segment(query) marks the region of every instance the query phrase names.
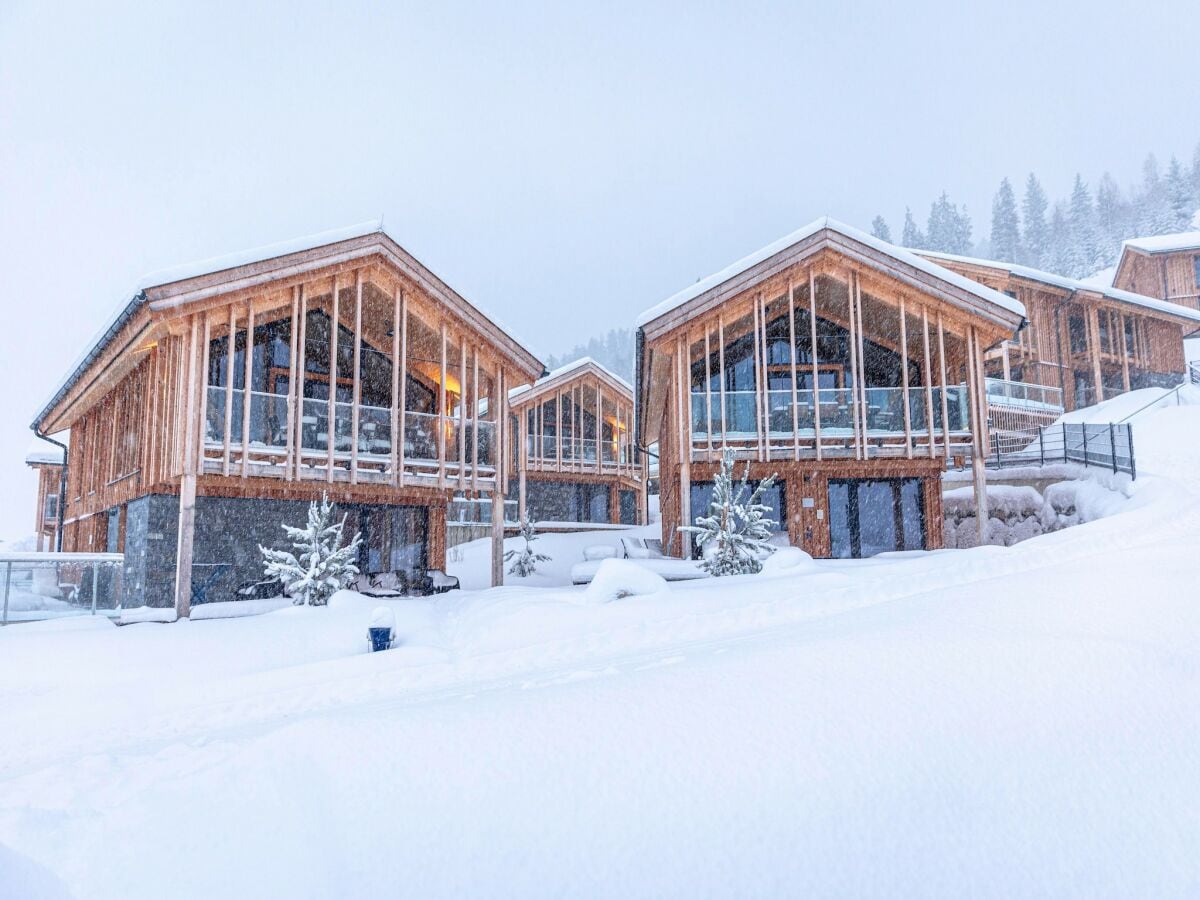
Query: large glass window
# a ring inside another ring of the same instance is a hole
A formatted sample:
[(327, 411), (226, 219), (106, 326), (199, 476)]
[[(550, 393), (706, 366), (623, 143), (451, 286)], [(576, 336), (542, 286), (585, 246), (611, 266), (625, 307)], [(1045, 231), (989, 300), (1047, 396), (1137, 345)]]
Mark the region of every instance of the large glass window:
[(828, 490), (831, 555), (835, 558), (863, 558), (886, 552), (923, 549), (925, 545), (925, 527), (921, 479), (831, 479)]
[[(786, 494), (785, 483), (777, 480), (773, 485), (762, 493), (761, 502), (768, 507), (765, 517), (770, 521), (772, 530), (776, 532), (783, 531), (786, 520), (785, 498)], [(711, 505), (714, 491), (714, 483), (710, 481), (696, 481), (691, 483), (691, 513), (693, 520), (708, 513)], [(749, 481), (745, 499), (757, 486), (759, 482)], [(734, 483), (740, 484), (740, 479)], [(696, 539), (692, 534), (691, 539)]]

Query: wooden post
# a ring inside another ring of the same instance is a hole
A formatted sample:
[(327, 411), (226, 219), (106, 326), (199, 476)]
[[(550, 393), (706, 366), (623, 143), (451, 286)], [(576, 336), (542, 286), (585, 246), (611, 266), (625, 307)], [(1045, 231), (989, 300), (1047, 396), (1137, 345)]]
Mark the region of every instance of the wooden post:
[(906, 458), (911, 459), (913, 455), (910, 401), (909, 362), (905, 302), (903, 293), (899, 299), (900, 337), (902, 364), (902, 392)]
[(771, 408), (768, 347), (766, 327), (767, 304), (761, 292), (758, 294), (760, 338), (759, 345), (761, 359), (763, 418), (763, 460), (769, 460), (771, 448)]
[(933, 459), (936, 455), (936, 445), (934, 427), (934, 410), (932, 392), (932, 375), (927, 306), (922, 305), (922, 345), (925, 370), (924, 374), (928, 447), (929, 457)]
[(978, 379), (977, 358), (979, 353), (975, 328), (971, 326), (968, 331), (967, 342), (968, 390), (972, 398), (972, 409), (976, 416), (972, 429), (973, 460), (972, 467), (974, 495), (976, 510), (978, 545), (982, 546), (986, 544), (989, 530), (989, 513), (987, 500), (985, 446), (981, 438), (986, 429), (986, 419), (980, 415), (980, 384)]
[(196, 448), (190, 451), (197, 461), (198, 471), (202, 472), (204, 465), (204, 450), (206, 441), (207, 423), (207, 414), (208, 376), (211, 335), (211, 327), (212, 313), (204, 313), (200, 371), (197, 378), (201, 386), (199, 402), (198, 429)]
[(861, 429), (861, 419), (858, 407), (859, 403), (858, 394), (859, 383), (858, 344), (856, 336), (856, 320), (854, 302), (853, 278), (851, 273), (847, 272), (848, 317), (852, 380), (852, 418), (856, 461), (863, 458)]
[(863, 458), (867, 459), (870, 455), (868, 409), (862, 315), (862, 305), (861, 282), (860, 274), (856, 271), (851, 272), (854, 284), (855, 300), (856, 329), (857, 333), (859, 377), (858, 404), (862, 421), (861, 429), (863, 448)]
[(400, 456), (403, 444), (403, 435), (400, 429), (400, 370), (402, 301), (400, 287), (396, 284), (393, 289), (391, 365), (390, 418), (390, 463), (390, 481), (393, 486), (398, 485), (400, 474)]
[(603, 448), (602, 444), (603, 438), (603, 395), (602, 388), (597, 381), (596, 392), (596, 409), (595, 422), (596, 436), (595, 440), (596, 448), (596, 470), (597, 474), (603, 473)]
[(196, 494), (196, 479), (198, 456), (196, 449), (198, 430), (198, 395), (205, 380), (199, 377), (198, 364), (201, 353), (198, 345), (200, 332), (198, 314), (193, 314), (191, 318), (186, 374), (183, 395), (185, 414), (184, 435), (183, 470), (181, 478), (179, 506), (176, 563), (175, 609), (177, 618), (187, 618), (190, 614)]
[(1119, 324), (1120, 332), (1118, 336), (1121, 350), (1122, 368), (1122, 382), (1123, 392), (1127, 393), (1131, 390), (1130, 382), (1129, 359), (1129, 348), (1126, 339), (1126, 321), (1125, 314), (1122, 310), (1119, 317)]
[[(247, 330), (246, 347), (244, 355), (243, 390), (243, 412), (241, 442), (242, 447), (241, 478), (247, 478), (249, 469), (250, 426), (251, 422), (254, 337), (254, 315), (253, 300), (247, 300)], [(264, 370), (269, 367), (269, 360), (264, 359)], [(271, 352), (268, 344), (264, 350), (265, 354)]]
[(458, 433), (458, 490), (465, 490), (466, 484), (466, 457), (467, 405), (467, 343), (464, 335), (460, 340), (459, 428)]
[[(472, 401), (471, 413), (472, 427), (472, 461), (471, 465), (472, 473), (471, 480), (473, 493), (478, 493), (479, 439), (480, 416), (479, 409), (480, 394), (479, 389), (479, 376), (480, 372), (478, 347), (476, 347), (473, 354)], [(494, 444), (499, 445), (499, 427), (497, 426), (496, 433), (494, 437)], [(496, 404), (492, 403), (494, 410)], [(520, 451), (518, 447), (518, 460)]]
[(362, 314), (363, 269), (357, 269), (355, 275), (354, 343), (352, 361), (353, 368), (352, 385), (351, 434), (351, 473), (350, 478), (352, 485), (358, 481), (358, 463), (361, 422), (361, 378)]
[(760, 296), (756, 294), (753, 300), (753, 317), (752, 326), (754, 331), (753, 350), (754, 357), (756, 429), (758, 460), (763, 460), (764, 428), (764, 397), (765, 389), (764, 385), (765, 373), (762, 369), (761, 361), (759, 320), (760, 314), (759, 304)]
[(295, 433), (295, 468), (297, 481), (302, 478), (303, 437), (303, 419), (305, 415), (304, 393), (306, 377), (306, 340), (307, 318), (307, 301), (305, 287), (302, 283), (298, 288), (299, 306), (299, 328), (297, 361), (294, 365), (294, 376), (292, 380), (292, 388), (296, 396), (296, 414), (292, 423)]
[(496, 449), (497, 455), (493, 485), (491, 511), (491, 584), (495, 587), (502, 586), (504, 581), (504, 485), (503, 474), (507, 464), (507, 447), (502, 434), (505, 415), (504, 403), (506, 396), (503, 370), (498, 367), (496, 382)]
[(299, 448), (296, 439), (298, 433), (297, 424), (300, 414), (296, 400), (296, 374), (299, 319), (299, 300), (300, 286), (294, 286), (292, 290), (291, 323), (289, 343), (289, 360), (286, 431), (285, 479), (290, 481), (295, 477), (296, 463)]
[[(231, 469), (231, 434), (233, 418), (233, 383), (235, 371), (235, 357), (236, 315), (234, 306), (230, 303), (228, 311), (228, 329), (226, 371), (225, 376), (226, 384), (225, 389), (224, 430), (222, 446), (222, 475), (228, 477)], [(243, 403), (245, 407), (247, 399), (244, 390), (243, 395)]]
[(332, 279), (332, 289), (329, 345), (328, 345), (330, 377), (328, 397), (327, 456), (327, 469), (326, 478), (329, 483), (333, 481), (335, 460), (336, 428), (336, 400), (338, 381), (338, 349), (340, 317), (339, 312), (339, 294), (338, 277), (335, 273)]
[(555, 420), (556, 426), (556, 455), (557, 471), (563, 471), (563, 460), (562, 456), (563, 444), (563, 436), (564, 416), (562, 402), (562, 391), (560, 387), (556, 392)]
[(798, 403), (795, 320), (794, 283), (789, 276), (788, 283), (789, 356), (791, 373), (791, 397), (794, 451), (794, 460), (799, 461), (800, 457)]
[(408, 300), (407, 295), (401, 289), (400, 294), (401, 309), (400, 334), (399, 408), (399, 433), (393, 438), (398, 447), (398, 485), (403, 487), (405, 480), (405, 448), (407, 421), (406, 409), (407, 395), (407, 362)]
[(939, 309), (936, 316), (938, 340), (939, 384), (941, 395), (941, 408), (943, 425), (942, 429), (943, 435), (943, 451), (946, 457), (950, 457), (950, 433), (948, 412), (947, 379), (947, 369), (946, 364), (944, 331), (941, 311)]
[(808, 272), (810, 301), (810, 320), (812, 371), (812, 383), (814, 402), (814, 432), (815, 456), (818, 461), (822, 460), (821, 431), (821, 418), (818, 355), (818, 343), (815, 272), (810, 268)]
[(445, 488), (446, 483), (445, 474), (446, 452), (446, 429), (449, 418), (447, 414), (447, 390), (446, 386), (447, 370), (447, 329), (445, 321), (442, 321), (440, 330), (441, 344), (438, 419), (437, 424), (439, 437), (438, 442), (438, 480), (439, 488)]
[(1095, 384), (1095, 402), (1099, 403), (1105, 399), (1102, 379), (1101, 358), (1101, 348), (1099, 335), (1098, 312), (1095, 308), (1090, 308), (1088, 318), (1091, 335), (1093, 336), (1092, 347), (1092, 359)]
[[(690, 465), (691, 453), (690, 439), (686, 442), (681, 442), (680, 467), (679, 477), (680, 485), (680, 504), (681, 524), (691, 525), (690, 496)], [(676, 403), (679, 408), (678, 424), (681, 432), (690, 432), (690, 428), (684, 427), (686, 421), (681, 403), (683, 392), (682, 388), (686, 383), (684, 376), (686, 347), (683, 338), (678, 338), (675, 371), (676, 385)], [(691, 541), (685, 538), (682, 543), (683, 556), (686, 560), (691, 558)]]
[[(711, 367), (710, 356), (711, 356), (709, 327), (706, 322), (705, 327), (705, 386), (706, 408), (706, 428), (708, 459), (712, 459), (713, 446), (712, 441), (712, 427), (711, 404), (712, 397), (711, 384)], [(618, 463), (620, 458), (618, 454)]]
[(725, 368), (725, 345), (723, 325), (723, 316), (718, 314), (718, 340), (719, 388), (721, 408), (722, 447), (727, 443), (727, 414)]

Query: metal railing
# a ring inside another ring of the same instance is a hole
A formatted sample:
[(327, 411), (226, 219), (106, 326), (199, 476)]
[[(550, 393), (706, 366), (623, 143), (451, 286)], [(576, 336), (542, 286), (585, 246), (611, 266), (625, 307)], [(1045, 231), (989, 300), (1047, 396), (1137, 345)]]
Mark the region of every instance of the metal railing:
[(1055, 462), (1068, 462), (1109, 469), (1115, 473), (1124, 472), (1136, 479), (1136, 460), (1131, 426), (1119, 423), (1099, 424), (1073, 423), (1062, 423), (1041, 427), (1026, 446), (1016, 452), (1004, 452), (996, 445), (986, 463), (991, 467), (1039, 466)]
[(1060, 388), (1022, 382), (991, 378), (986, 378), (985, 383), (988, 405), (1012, 406), (1040, 411), (1061, 413), (1063, 409), (1063, 394)]
[(0, 553), (0, 567), (4, 581), (0, 625), (80, 615), (115, 614), (122, 606), (124, 556), (120, 554), (60, 553)]

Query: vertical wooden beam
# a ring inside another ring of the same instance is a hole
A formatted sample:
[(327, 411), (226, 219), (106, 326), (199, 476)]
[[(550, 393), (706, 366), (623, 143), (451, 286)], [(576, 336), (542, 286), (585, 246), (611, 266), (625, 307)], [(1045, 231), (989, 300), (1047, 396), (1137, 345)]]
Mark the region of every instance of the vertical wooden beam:
[[(681, 444), (680, 465), (679, 475), (681, 524), (691, 525), (690, 494), (690, 471), (691, 451), (689, 439)], [(676, 405), (679, 410), (678, 418), (679, 434), (690, 433), (690, 427), (686, 422), (682, 405), (683, 388), (686, 384), (684, 373), (685, 369), (687, 348), (681, 336), (677, 341), (675, 376)], [(691, 559), (691, 544), (689, 539), (684, 538), (682, 544), (684, 558)]]
[(934, 426), (934, 410), (932, 392), (932, 373), (929, 334), (928, 309), (923, 303), (921, 308), (922, 324), (922, 345), (924, 365), (924, 372), (926, 415), (928, 438), (928, 456), (933, 459), (936, 455), (936, 446)]
[(389, 451), (390, 481), (393, 486), (398, 486), (400, 474), (400, 461), (403, 443), (403, 435), (400, 428), (400, 408), (402, 404), (400, 399), (401, 335), (402, 328), (401, 321), (402, 314), (401, 288), (397, 285), (393, 285), (392, 319), (390, 414), (390, 443)]
[(361, 364), (363, 269), (358, 269), (355, 273), (354, 345), (352, 359), (353, 370), (352, 381), (351, 442), (350, 480), (352, 484), (358, 482), (358, 463), (361, 421)]
[(503, 369), (498, 364), (495, 383), (496, 391), (496, 447), (497, 457), (491, 497), (491, 586), (502, 586), (504, 579), (504, 478), (507, 467), (508, 456), (507, 443), (504, 439), (504, 424), (506, 417), (506, 388)]
[(518, 434), (517, 438), (520, 443), (518, 454), (519, 467), (518, 472), (518, 521), (523, 523), (526, 518), (526, 491), (527, 473), (529, 462), (530, 418), (532, 418), (536, 426), (536, 408), (530, 408), (521, 412), (518, 422)]
[(1100, 402), (1104, 400), (1104, 393), (1102, 377), (1101, 360), (1102, 349), (1100, 343), (1098, 319), (1098, 310), (1093, 306), (1088, 312), (1088, 321), (1093, 341), (1089, 342), (1092, 347), (1092, 360), (1095, 383), (1095, 402)]
[(723, 325), (723, 316), (718, 313), (718, 345), (719, 387), (721, 410), (722, 447), (727, 443), (727, 415), (725, 365), (725, 343)]
[(818, 461), (822, 460), (821, 431), (821, 417), (818, 356), (818, 341), (815, 272), (810, 268), (808, 272), (809, 292), (812, 372), (812, 382), (814, 402), (814, 432), (815, 456)]
[(939, 384), (941, 395), (941, 407), (943, 426), (943, 451), (946, 457), (950, 457), (950, 433), (948, 412), (947, 377), (944, 330), (941, 310), (939, 309), (936, 316), (938, 345), (939, 375)]
[(972, 434), (973, 456), (972, 463), (974, 495), (976, 511), (978, 542), (980, 546), (986, 545), (989, 529), (989, 512), (987, 498), (985, 459), (986, 445), (983, 439), (986, 434), (986, 416), (980, 416), (981, 398), (980, 394), (981, 386), (978, 376), (980, 369), (978, 363), (979, 352), (976, 329), (971, 325), (967, 337), (968, 390), (972, 398), (972, 410), (975, 415), (975, 420), (972, 424)]
[(910, 398), (909, 362), (905, 296), (901, 293), (899, 301), (900, 338), (902, 370), (902, 394), (905, 440), (905, 457), (911, 459), (913, 455)]
[(203, 471), (207, 424), (207, 405), (209, 360), (211, 336), (211, 322), (213, 313), (204, 313), (201, 359), (201, 366), (198, 380), (201, 386), (199, 403), (198, 428), (198, 434), (195, 449), (191, 451), (197, 460), (198, 471)]
[(858, 345), (856, 333), (856, 323), (853, 282), (853, 275), (847, 270), (848, 318), (852, 381), (852, 403), (851, 407), (856, 461), (864, 458), (862, 443), (861, 426), (861, 417), (858, 409), (859, 403), (859, 382)]
[(445, 488), (446, 482), (445, 474), (446, 452), (446, 430), (449, 419), (447, 412), (447, 390), (446, 386), (447, 370), (447, 326), (443, 320), (440, 329), (440, 368), (438, 418), (437, 422), (438, 432), (438, 482), (439, 488)]
[(338, 277), (335, 273), (332, 277), (332, 288), (328, 351), (329, 355), (329, 373), (327, 445), (327, 467), (326, 480), (332, 483), (334, 474), (336, 435), (336, 401), (338, 381), (338, 349), (340, 317), (339, 312), (339, 290)]
[[(473, 353), (472, 399), (471, 414), (472, 427), (471, 480), (473, 493), (477, 494), (478, 490), (479, 444), (479, 432), (480, 422), (479, 403), (480, 399), (479, 384), (480, 369), (478, 347), (476, 346)], [(493, 444), (499, 445), (499, 426), (496, 427)], [(498, 397), (496, 402), (492, 403), (493, 411), (498, 403)], [(518, 460), (520, 452), (518, 447)]]
[[(252, 391), (255, 317), (252, 299), (248, 299), (246, 304), (247, 316), (247, 336), (244, 357), (243, 386), (243, 409), (241, 443), (242, 451), (240, 474), (243, 479), (248, 476), (249, 464), (250, 429), (252, 405)], [(269, 359), (264, 358), (264, 369), (269, 368)], [(270, 351), (269, 343), (264, 350), (265, 357)]]
[[(228, 332), (226, 370), (225, 376), (226, 384), (225, 389), (224, 430), (222, 446), (222, 476), (229, 476), (231, 467), (231, 434), (233, 418), (233, 383), (235, 371), (236, 315), (234, 304), (230, 304), (228, 311)], [(243, 398), (244, 406), (247, 399), (244, 394)]]
[(1119, 329), (1120, 327), (1119, 339), (1121, 351), (1122, 367), (1122, 382), (1123, 392), (1127, 393), (1131, 390), (1130, 383), (1129, 358), (1129, 347), (1126, 340), (1126, 321), (1125, 314), (1122, 310), (1119, 317)]
[(399, 422), (398, 433), (393, 439), (398, 448), (397, 479), (398, 486), (403, 486), (405, 482), (407, 415), (406, 411), (407, 393), (407, 379), (408, 325), (409, 312), (407, 295), (401, 288), (399, 292), (401, 313), (400, 318), (400, 333), (399, 356), (400, 360), (399, 379)]
[(762, 400), (763, 404), (763, 460), (769, 460), (771, 447), (770, 437), (771, 431), (771, 408), (770, 397), (769, 356), (766, 327), (767, 302), (760, 291), (758, 298), (760, 312), (759, 323), (761, 334), (759, 345), (760, 349), (763, 380)]
[(754, 357), (756, 429), (758, 459), (762, 461), (764, 454), (764, 414), (765, 374), (761, 363), (760, 332), (759, 323), (760, 311), (759, 307), (760, 295), (756, 294), (753, 299), (753, 320), (752, 325), (754, 332), (753, 351)]
[(800, 456), (798, 404), (798, 398), (795, 319), (794, 284), (793, 280), (789, 276), (788, 283), (789, 356), (791, 372), (791, 397), (794, 451), (794, 460), (799, 462)]
[(460, 397), (458, 440), (459, 449), (458, 458), (458, 487), (460, 491), (466, 489), (466, 460), (467, 456), (466, 447), (467, 415), (467, 361), (468, 353), (465, 335), (460, 338), (460, 384), (459, 399)]
[(297, 290), (299, 309), (297, 351), (293, 358), (291, 386), (296, 398), (295, 407), (295, 414), (291, 423), (294, 433), (295, 450), (294, 455), (296, 480), (300, 480), (302, 476), (303, 436), (303, 419), (305, 415), (304, 395), (306, 376), (306, 360), (307, 298), (304, 285), (300, 284)]
[(556, 455), (557, 471), (563, 471), (563, 460), (562, 456), (563, 444), (563, 435), (564, 417), (562, 399), (563, 394), (560, 387), (556, 392), (555, 416), (556, 430)]
[[(711, 383), (711, 363), (710, 332), (707, 322), (704, 327), (705, 352), (705, 386), (706, 408), (706, 429), (708, 457), (711, 461), (713, 453), (711, 403), (712, 398)], [(618, 454), (618, 462), (620, 458)]]
[(199, 313), (191, 316), (186, 373), (182, 393), (185, 420), (184, 429), (183, 472), (181, 476), (177, 536), (175, 592), (175, 609), (177, 618), (186, 618), (190, 615), (196, 492), (196, 477), (198, 460), (197, 445), (203, 445), (203, 440), (197, 440), (199, 399), (206, 377), (202, 378), (198, 370), (201, 354), (198, 344), (200, 338)]
[(860, 388), (858, 394), (859, 401), (858, 405), (862, 421), (861, 430), (863, 445), (863, 459), (870, 457), (868, 410), (863, 329), (862, 314), (862, 299), (860, 274), (855, 270), (852, 274), (854, 284), (856, 325), (858, 345), (858, 362), (860, 378)]

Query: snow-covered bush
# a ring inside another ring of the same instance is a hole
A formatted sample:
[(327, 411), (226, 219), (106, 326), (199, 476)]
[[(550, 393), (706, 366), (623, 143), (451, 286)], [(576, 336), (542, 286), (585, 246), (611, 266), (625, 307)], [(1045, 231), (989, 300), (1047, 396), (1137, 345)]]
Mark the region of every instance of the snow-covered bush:
[(601, 561), (594, 577), (583, 593), (584, 600), (591, 603), (609, 602), (631, 596), (650, 596), (670, 591), (667, 583), (662, 576), (631, 560), (611, 558)]
[(538, 563), (551, 561), (551, 557), (533, 550), (532, 543), (539, 537), (533, 524), (527, 517), (519, 524), (519, 534), (525, 541), (523, 549), (514, 549), (506, 551), (504, 555), (504, 561), (513, 561), (507, 573), (522, 577), (528, 577), (536, 573)]
[(762, 562), (762, 571), (763, 575), (772, 574), (795, 574), (815, 566), (812, 556), (800, 548), (791, 546), (779, 548)]
[(324, 494), (320, 502), (313, 501), (309, 506), (307, 526), (303, 528), (282, 525), (297, 553), (260, 546), (266, 577), (279, 579), (295, 605), (325, 605), (335, 592), (349, 586), (360, 573), (355, 563), (361, 542), (361, 534), (357, 533), (349, 543), (342, 547), (342, 539), (346, 516), (339, 522), (333, 521), (333, 506)]
[(696, 524), (680, 528), (684, 531), (697, 534), (703, 557), (701, 566), (709, 575), (718, 576), (758, 573), (762, 567), (762, 560), (776, 549), (771, 543), (772, 532), (771, 523), (765, 516), (772, 508), (761, 502), (762, 494), (774, 484), (775, 474), (761, 482), (749, 493), (749, 462), (740, 483), (735, 488), (733, 479), (734, 451), (726, 446), (722, 452), (720, 469), (715, 480), (709, 514), (695, 518)]

